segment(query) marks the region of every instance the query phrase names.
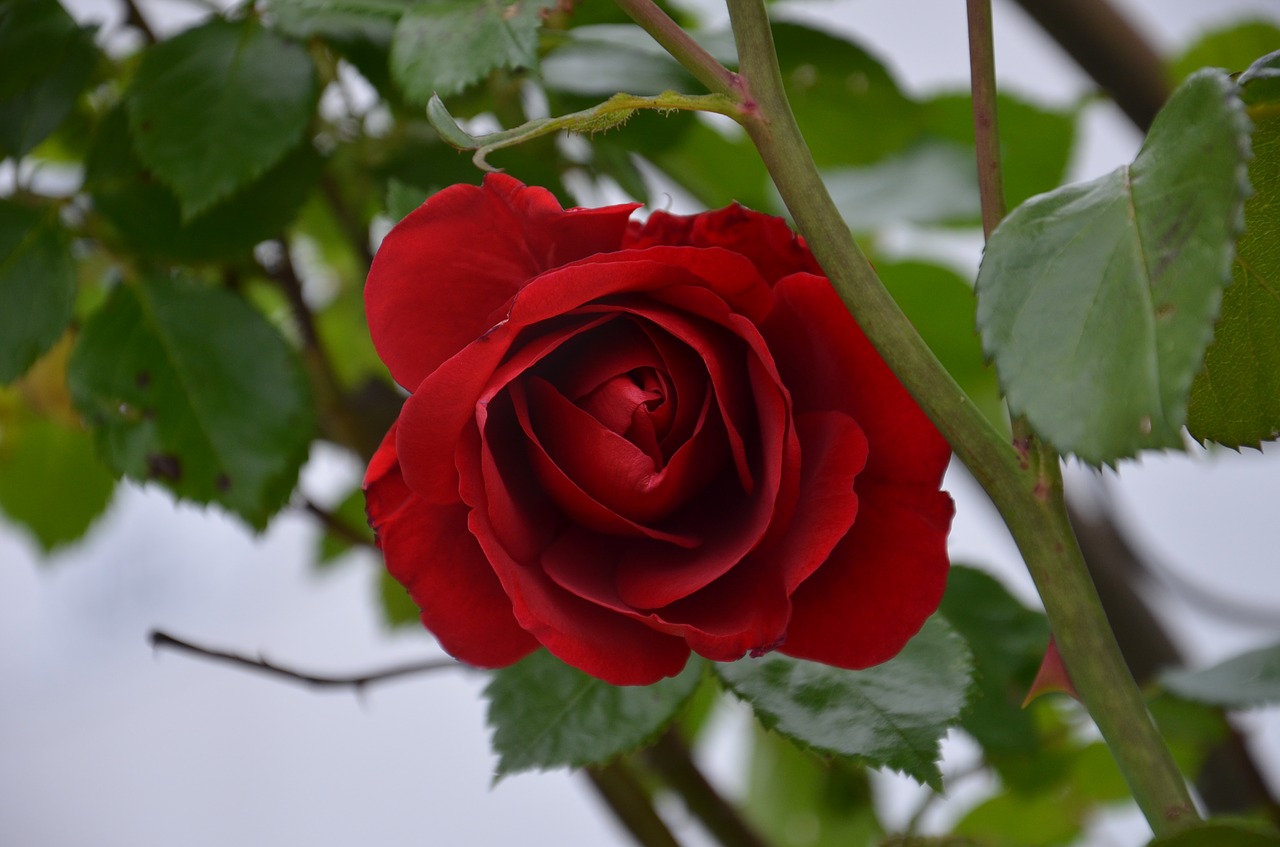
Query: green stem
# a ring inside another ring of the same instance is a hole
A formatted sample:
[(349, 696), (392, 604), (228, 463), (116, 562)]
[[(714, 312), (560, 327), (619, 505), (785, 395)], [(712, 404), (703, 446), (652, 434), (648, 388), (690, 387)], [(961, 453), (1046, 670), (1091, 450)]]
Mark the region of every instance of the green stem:
[(711, 92), (729, 94), (737, 90), (738, 75), (724, 67), (651, 0), (615, 0), (618, 6), (647, 32)]
[(973, 404), (929, 350), (883, 286), (843, 222), (824, 185), (786, 99), (764, 0), (728, 0), (745, 91), (750, 90), (749, 106), (742, 119), (796, 223), (836, 289), (875, 347), (937, 426), (991, 498), (1010, 529), (1041, 594), (1062, 655), (1085, 704), (1116, 757), (1137, 802), (1157, 835), (1181, 831), (1198, 820), (1186, 785), (1168, 753), (1120, 653), (1066, 517), (1057, 455), (1027, 440), (1011, 447)]
[(973, 121), (984, 238), (988, 238), (1005, 214), (1006, 206), (1000, 155), (991, 6), (989, 0), (967, 0)]
[(621, 760), (605, 765), (592, 766), (585, 769), (585, 774), (602, 799), (641, 847), (680, 847), (679, 843), (656, 812), (647, 792), (633, 773)]
[(725, 800), (709, 782), (695, 764), (685, 741), (672, 728), (644, 753), (646, 761), (681, 798), (688, 809), (724, 847), (767, 847), (767, 843), (743, 818), (735, 807)]

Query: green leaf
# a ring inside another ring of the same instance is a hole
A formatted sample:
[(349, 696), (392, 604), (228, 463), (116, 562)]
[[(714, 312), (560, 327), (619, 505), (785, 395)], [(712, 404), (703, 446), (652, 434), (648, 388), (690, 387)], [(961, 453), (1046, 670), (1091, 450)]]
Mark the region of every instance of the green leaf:
[(111, 112), (101, 123), (86, 161), (86, 186), (93, 196), (95, 210), (103, 214), (132, 248), (154, 256), (185, 262), (209, 261), (246, 254), (259, 242), (278, 236), (296, 215), (317, 180), (322, 162), (308, 141), (302, 143), (256, 181), (191, 220), (183, 219), (177, 197), (149, 174), (133, 152), (127, 122), (121, 109)]
[(1248, 123), (1234, 85), (1222, 72), (1205, 71), (1181, 85), (1158, 116), (1135, 163), (1089, 183), (1068, 186), (1033, 199), (1010, 214), (988, 241), (978, 280), (978, 322), (987, 354), (993, 358), (1012, 414), (1026, 416), (1034, 429), (1057, 449), (1096, 465), (1135, 455), (1140, 449), (1180, 447), (1190, 385), (1202, 361), (1230, 269), (1247, 189)]
[[(768, 175), (752, 143), (743, 135), (727, 137), (701, 121), (682, 117), (658, 118), (672, 123), (679, 122), (688, 124), (678, 141), (670, 146), (645, 154), (652, 162), (700, 201), (713, 209), (722, 207), (735, 200), (750, 208), (765, 212), (777, 210), (775, 195), (771, 190)], [(629, 130), (616, 136), (624, 143), (628, 143), (637, 130)]]
[(59, 223), (56, 208), (35, 209), (0, 199), (0, 383), (7, 383), (22, 375), (62, 334), (72, 317), (75, 291), (75, 268), (71, 255), (70, 239)]
[(980, 210), (980, 199), (972, 151), (950, 142), (924, 142), (865, 166), (826, 169), (823, 175), (832, 198), (848, 226), (855, 231), (873, 231), (890, 224), (905, 222), (921, 224), (933, 224), (976, 217)]
[(956, 722), (966, 701), (972, 670), (971, 656), (962, 639), (944, 621), (935, 617), (889, 662), (860, 671), (850, 671), (775, 654), (713, 667), (735, 694), (750, 703), (765, 726), (819, 752), (859, 758), (872, 766), (893, 768), (941, 791), (941, 774), (937, 765), (940, 739), (950, 725)]
[(86, 431), (30, 415), (0, 418), (0, 510), (12, 520), (27, 529), (45, 552), (80, 539), (93, 522), (108, 507), (116, 480), (95, 456), (92, 439)]
[(961, 565), (953, 565), (949, 572), (947, 586), (939, 611), (969, 644), (974, 656), (976, 694), (961, 720), (961, 726), (975, 738), (990, 755), (1034, 754), (1041, 746), (1032, 713), (1020, 707), (1047, 646), (1050, 633), (1044, 614), (1029, 610), (1011, 596), (1000, 582), (984, 572)]
[(490, 701), (487, 720), (494, 730), (492, 745), (499, 758), (497, 778), (523, 771), (582, 766), (603, 762), (647, 744), (667, 725), (694, 692), (704, 674), (704, 663), (696, 658), (677, 676), (644, 687), (614, 686), (572, 668), (541, 649), (516, 664), (496, 672), (485, 692)]
[(377, 573), (377, 589), (384, 620), (388, 627), (392, 629), (408, 626), (421, 626), (419, 608), (413, 600), (406, 589), (383, 568), (378, 568)]
[(1230, 72), (1239, 72), (1249, 67), (1257, 57), (1275, 50), (1280, 41), (1280, 28), (1271, 22), (1258, 20), (1239, 23), (1206, 33), (1193, 45), (1172, 63), (1171, 72), (1174, 79), (1180, 80), (1205, 67), (1222, 68)]
[(87, 322), (70, 362), (68, 376), (74, 403), (95, 430), (100, 454), (112, 468), (135, 479), (159, 481), (182, 497), (199, 503), (218, 502), (260, 530), (284, 504), (293, 488), (315, 426), (308, 381), (295, 354), (260, 314), (232, 294), (181, 280), (155, 277), (116, 288), (106, 305)]
[(1280, 843), (1280, 836), (1273, 830), (1251, 822), (1241, 822), (1211, 821), (1175, 835), (1155, 838), (1146, 847), (1277, 847)]
[(772, 27), (786, 93), (819, 167), (868, 164), (902, 149), (918, 138), (925, 116), (919, 104), (905, 96), (880, 61), (849, 40), (798, 24), (780, 23)]
[(546, 87), (557, 91), (598, 99), (620, 92), (648, 96), (671, 90), (689, 93), (700, 91), (694, 78), (642, 30), (634, 25), (597, 25), (570, 30), (566, 41), (543, 58), (540, 65), (541, 76)]
[[(1060, 184), (1067, 169), (1075, 138), (1075, 114), (1068, 112), (1057, 112), (1033, 105), (1007, 94), (999, 94), (997, 100), (1001, 162), (1006, 202), (1011, 209), (1035, 195), (1052, 190)], [(972, 102), (970, 96), (965, 93), (940, 95), (923, 103), (926, 136), (963, 144), (967, 150), (969, 171), (975, 174)]]
[(965, 815), (954, 827), (954, 834), (973, 838), (985, 847), (1050, 847), (1069, 843), (1079, 835), (1089, 804), (1067, 787), (1056, 791), (1028, 795), (1009, 792), (998, 795), (980, 804)]
[(446, 97), (459, 93), (494, 70), (530, 68), (537, 64), (537, 37), (543, 12), (555, 5), (555, 0), (431, 0), (417, 5), (402, 17), (395, 30), (390, 57), (392, 75), (410, 100), (424, 105), (435, 94)]
[(975, 300), (972, 289), (962, 278), (946, 268), (918, 262), (876, 262), (876, 269), (886, 287), (933, 352), (983, 413), (1001, 430), (1008, 431), (1008, 419), (993, 368), (984, 361), (980, 340), (974, 327)]
[(1169, 671), (1160, 676), (1160, 682), (1165, 689), (1185, 699), (1230, 708), (1248, 708), (1280, 702), (1280, 645), (1247, 652), (1208, 669)]
[(0, 7), (0, 156), (22, 157), (58, 127), (71, 110), (88, 83), (98, 57), (91, 30), (80, 28), (55, 0), (19, 0)]
[[(1247, 172), (1254, 192), (1245, 203), (1245, 228), (1232, 269), (1233, 283), (1224, 294), (1214, 340), (1205, 354), (1204, 367), (1191, 386), (1187, 425), (1191, 435), (1202, 442), (1213, 441), (1233, 448), (1257, 446), (1280, 435), (1280, 91), (1273, 90), (1267, 101), (1251, 103), (1248, 112), (1254, 122), (1252, 145), (1254, 157)], [(1245, 87), (1246, 99), (1256, 89), (1256, 83)]]
[(303, 47), (284, 40), (250, 20), (234, 24), (218, 18), (146, 50), (125, 100), (137, 155), (178, 196), (184, 221), (193, 218), (266, 172), (300, 142), (311, 119), (318, 93), (314, 65)]
[(415, 0), (269, 0), (268, 7), (272, 16), (271, 27), (297, 40), (305, 40), (317, 36), (342, 42), (359, 39), (389, 48), (395, 24), (404, 13), (414, 5)]
[[(365, 499), (362, 489), (357, 485), (330, 513), (343, 526), (355, 532), (372, 544), (374, 540), (374, 535), (368, 524), (365, 511)], [(324, 567), (330, 566), (341, 556), (353, 547), (353, 541), (344, 534), (338, 533), (327, 526), (317, 542), (316, 565)]]

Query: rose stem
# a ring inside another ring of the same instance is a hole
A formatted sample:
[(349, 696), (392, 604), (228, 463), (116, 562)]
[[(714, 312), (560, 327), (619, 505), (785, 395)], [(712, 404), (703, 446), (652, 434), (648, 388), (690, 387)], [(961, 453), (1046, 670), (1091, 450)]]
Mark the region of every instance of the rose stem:
[(624, 762), (620, 760), (606, 765), (586, 767), (585, 772), (592, 785), (617, 818), (643, 847), (680, 847), (679, 843), (655, 810), (648, 793)]
[(737, 809), (722, 797), (699, 770), (693, 760), (688, 746), (674, 728), (664, 733), (655, 744), (644, 752), (645, 760), (683, 800), (687, 808), (721, 844), (727, 847), (767, 847), (767, 842), (742, 818)]
[[(1009, 445), (942, 367), (893, 300), (854, 241), (826, 189), (786, 99), (764, 0), (727, 0), (738, 50), (741, 74), (732, 87), (719, 81), (712, 90), (744, 99), (743, 125), (755, 144), (795, 222), (836, 289), (878, 351), (939, 429), (991, 498), (1009, 528), (1038, 587), (1061, 652), (1085, 704), (1115, 756), (1137, 802), (1157, 836), (1192, 827), (1198, 819), (1185, 784), (1146, 709), (1145, 702), (1121, 656), (1067, 519), (1057, 455), (1039, 445)], [(670, 28), (652, 25), (657, 7), (633, 18), (671, 51)], [(619, 0), (626, 12), (648, 0)], [(673, 57), (684, 62), (684, 54), (672, 50)]]

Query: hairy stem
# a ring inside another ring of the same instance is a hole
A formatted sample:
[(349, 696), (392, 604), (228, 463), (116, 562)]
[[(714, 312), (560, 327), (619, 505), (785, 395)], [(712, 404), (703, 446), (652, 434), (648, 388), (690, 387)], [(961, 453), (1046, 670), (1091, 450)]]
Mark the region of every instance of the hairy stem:
[(886, 291), (844, 224), (822, 181), (785, 96), (764, 0), (728, 0), (745, 91), (749, 89), (753, 107), (742, 120), (799, 228), (836, 289), (878, 351), (937, 426), (992, 499), (1010, 529), (1041, 594), (1061, 652), (1086, 705), (1114, 753), (1138, 803), (1156, 834), (1178, 832), (1198, 820), (1185, 784), (1146, 709), (1145, 702), (1122, 659), (1066, 517), (1057, 455), (1031, 440), (1009, 446), (943, 368)]

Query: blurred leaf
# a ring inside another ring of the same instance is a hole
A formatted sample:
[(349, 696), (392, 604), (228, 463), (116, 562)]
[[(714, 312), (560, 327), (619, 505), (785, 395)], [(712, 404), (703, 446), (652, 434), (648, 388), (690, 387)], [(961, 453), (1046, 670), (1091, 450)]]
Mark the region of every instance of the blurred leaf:
[(773, 32), (785, 88), (799, 124), (820, 167), (869, 164), (902, 149), (917, 138), (923, 126), (924, 113), (919, 104), (903, 95), (882, 63), (851, 41), (797, 23), (776, 23)]
[(993, 368), (984, 361), (980, 340), (974, 325), (976, 302), (971, 288), (960, 276), (943, 267), (917, 262), (876, 262), (876, 269), (886, 287), (933, 352), (983, 413), (1002, 431), (1008, 431), (1008, 420)]
[(406, 589), (383, 568), (379, 568), (376, 573), (378, 582), (378, 591), (381, 607), (386, 624), (393, 629), (412, 625), (420, 627), (420, 610), (411, 598)]
[(1248, 124), (1234, 86), (1222, 73), (1205, 71), (1181, 86), (1160, 112), (1135, 163), (1089, 183), (1068, 186), (1031, 200), (1008, 215), (988, 242), (978, 280), (978, 321), (987, 353), (994, 359), (1012, 414), (1025, 414), (1034, 429), (1057, 449), (1095, 465), (1134, 455), (1141, 449), (1179, 447), (1191, 382), (1200, 367), (1228, 275), (1245, 199)]
[(55, 0), (11, 0), (0, 9), (0, 156), (22, 157), (58, 127), (71, 111), (78, 97), (88, 83), (98, 57), (91, 30), (80, 28)]
[(1207, 757), (1212, 749), (1229, 738), (1231, 731), (1221, 710), (1213, 706), (1189, 701), (1170, 695), (1161, 695), (1150, 700), (1148, 706), (1175, 761), (1183, 773), (1193, 778), (1199, 775)]
[(537, 64), (537, 37), (543, 12), (555, 5), (556, 0), (434, 0), (428, 3), (419, 3), (403, 16), (396, 27), (391, 48), (391, 69), (393, 77), (412, 101), (424, 105), (434, 93), (446, 97), (459, 93), (494, 70), (530, 68)]
[(1020, 707), (1051, 634), (1044, 614), (1027, 609), (1010, 594), (999, 581), (984, 572), (961, 565), (953, 565), (949, 571), (947, 586), (939, 611), (967, 641), (974, 656), (976, 694), (960, 721), (961, 726), (977, 740), (989, 755), (1034, 754), (1041, 746), (1031, 712)]
[[(670, 122), (687, 124), (675, 144), (644, 155), (679, 185), (708, 207), (720, 208), (735, 200), (750, 208), (764, 212), (778, 211), (767, 172), (751, 142), (741, 132), (727, 136), (698, 119), (680, 116), (662, 119)], [(626, 127), (618, 136), (626, 143), (635, 134), (635, 130)]]
[(0, 199), (0, 383), (7, 383), (22, 375), (62, 334), (72, 317), (75, 292), (75, 268), (71, 254), (70, 240), (60, 224), (56, 207), (37, 209)]
[(81, 429), (14, 410), (15, 414), (0, 413), (0, 510), (12, 520), (27, 529), (45, 552), (80, 539), (109, 503), (114, 489), (115, 479), (96, 457), (90, 435)]
[(1274, 830), (1249, 822), (1210, 821), (1185, 832), (1152, 840), (1146, 847), (1277, 847), (1280, 843), (1280, 836)]
[(1247, 652), (1207, 669), (1170, 671), (1160, 675), (1160, 683), (1167, 690), (1185, 699), (1230, 708), (1249, 708), (1280, 702), (1280, 645)]
[(1187, 425), (1191, 435), (1202, 442), (1212, 441), (1234, 448), (1259, 445), (1280, 435), (1280, 90), (1272, 90), (1268, 99), (1253, 103), (1256, 84), (1246, 84), (1245, 94), (1254, 128), (1252, 135), (1253, 158), (1247, 172), (1254, 193), (1245, 202), (1245, 232), (1240, 238), (1232, 273), (1232, 283), (1224, 293), (1214, 339), (1205, 354), (1204, 367), (1191, 386)]
[[(1052, 190), (1061, 183), (1068, 165), (1075, 138), (1075, 114), (1047, 110), (1007, 94), (999, 94), (997, 100), (1001, 161), (1005, 198), (1008, 207), (1013, 208), (1035, 195)], [(969, 94), (937, 95), (924, 103), (926, 134), (931, 137), (963, 144), (967, 152), (969, 172), (976, 178), (972, 102)], [(975, 222), (980, 220), (976, 214), (971, 218)]]
[(1105, 803), (1130, 801), (1132, 797), (1130, 790), (1116, 763), (1114, 755), (1104, 742), (1095, 742), (1087, 745), (1076, 754), (1072, 763), (1070, 776), (1075, 793), (1093, 802)]
[(318, 36), (343, 42), (357, 38), (379, 44), (385, 48), (390, 46), (395, 24), (404, 13), (415, 4), (416, 0), (268, 0), (267, 6), (272, 16), (271, 27), (299, 41)]
[(146, 171), (133, 152), (125, 115), (118, 109), (107, 116), (100, 125), (86, 163), (86, 186), (92, 195), (95, 209), (107, 218), (129, 245), (142, 252), (177, 261), (198, 262), (225, 258), (247, 253), (259, 242), (278, 236), (295, 216), (319, 176), (321, 160), (307, 141), (292, 151), (262, 177), (195, 218), (184, 221), (177, 198)]
[(949, 726), (956, 722), (965, 703), (972, 673), (972, 658), (963, 641), (946, 622), (934, 616), (896, 657), (883, 664), (856, 672), (774, 654), (713, 667), (733, 692), (752, 705), (762, 723), (804, 746), (825, 753), (854, 757), (874, 767), (889, 767), (941, 791), (941, 773), (938, 768), (939, 742)]
[(1011, 792), (1000, 794), (982, 803), (966, 814), (953, 828), (955, 835), (973, 838), (986, 847), (1050, 847), (1071, 842), (1079, 835), (1089, 804), (1073, 792), (1065, 788), (1054, 792), (1025, 795)]
[(265, 173), (301, 141), (311, 118), (318, 94), (314, 65), (303, 47), (281, 39), (252, 20), (234, 24), (218, 18), (151, 47), (144, 54), (125, 100), (137, 156), (178, 196), (184, 221), (190, 220)]
[(580, 27), (570, 31), (564, 43), (549, 52), (541, 61), (540, 74), (546, 87), (565, 93), (603, 99), (620, 92), (644, 96), (656, 95), (668, 90), (694, 94), (702, 90), (694, 78), (642, 29), (633, 24)]
[(825, 761), (813, 752), (801, 749), (775, 733), (756, 731), (752, 741), (748, 791), (744, 811), (771, 843), (780, 847), (876, 847), (884, 836), (884, 831), (877, 818), (867, 771), (840, 759)]
[(298, 358), (260, 314), (228, 292), (157, 276), (117, 288), (105, 306), (86, 323), (69, 365), (69, 381), (75, 403), (95, 431), (100, 453), (111, 468), (136, 479), (160, 481), (181, 497), (200, 503), (219, 502), (259, 530), (286, 503), (309, 447), (315, 424), (309, 388)]
[[(340, 524), (366, 539), (369, 544), (373, 544), (374, 536), (368, 524), (365, 511), (365, 499), (362, 489), (358, 486), (347, 494), (345, 498), (329, 512)], [(343, 554), (353, 547), (353, 541), (344, 534), (337, 532), (326, 526), (317, 543), (316, 564), (323, 567), (331, 565)]]
[(1221, 68), (1232, 73), (1239, 72), (1249, 67), (1257, 57), (1275, 50), (1280, 43), (1280, 28), (1272, 22), (1258, 20), (1239, 23), (1203, 34), (1190, 48), (1172, 62), (1170, 70), (1174, 79), (1181, 80), (1204, 67)]
[(654, 739), (691, 697), (704, 675), (705, 663), (695, 657), (679, 675), (647, 686), (613, 686), (569, 666), (542, 649), (513, 665), (495, 672), (485, 694), (490, 699), (487, 721), (494, 730), (492, 745), (499, 757), (497, 778), (523, 771), (582, 766), (601, 762), (638, 748)]
[(852, 230), (867, 232), (895, 223), (932, 224), (974, 218), (980, 213), (980, 199), (972, 150), (947, 142), (924, 142), (865, 166), (827, 169), (823, 174), (824, 180), (842, 217)]

